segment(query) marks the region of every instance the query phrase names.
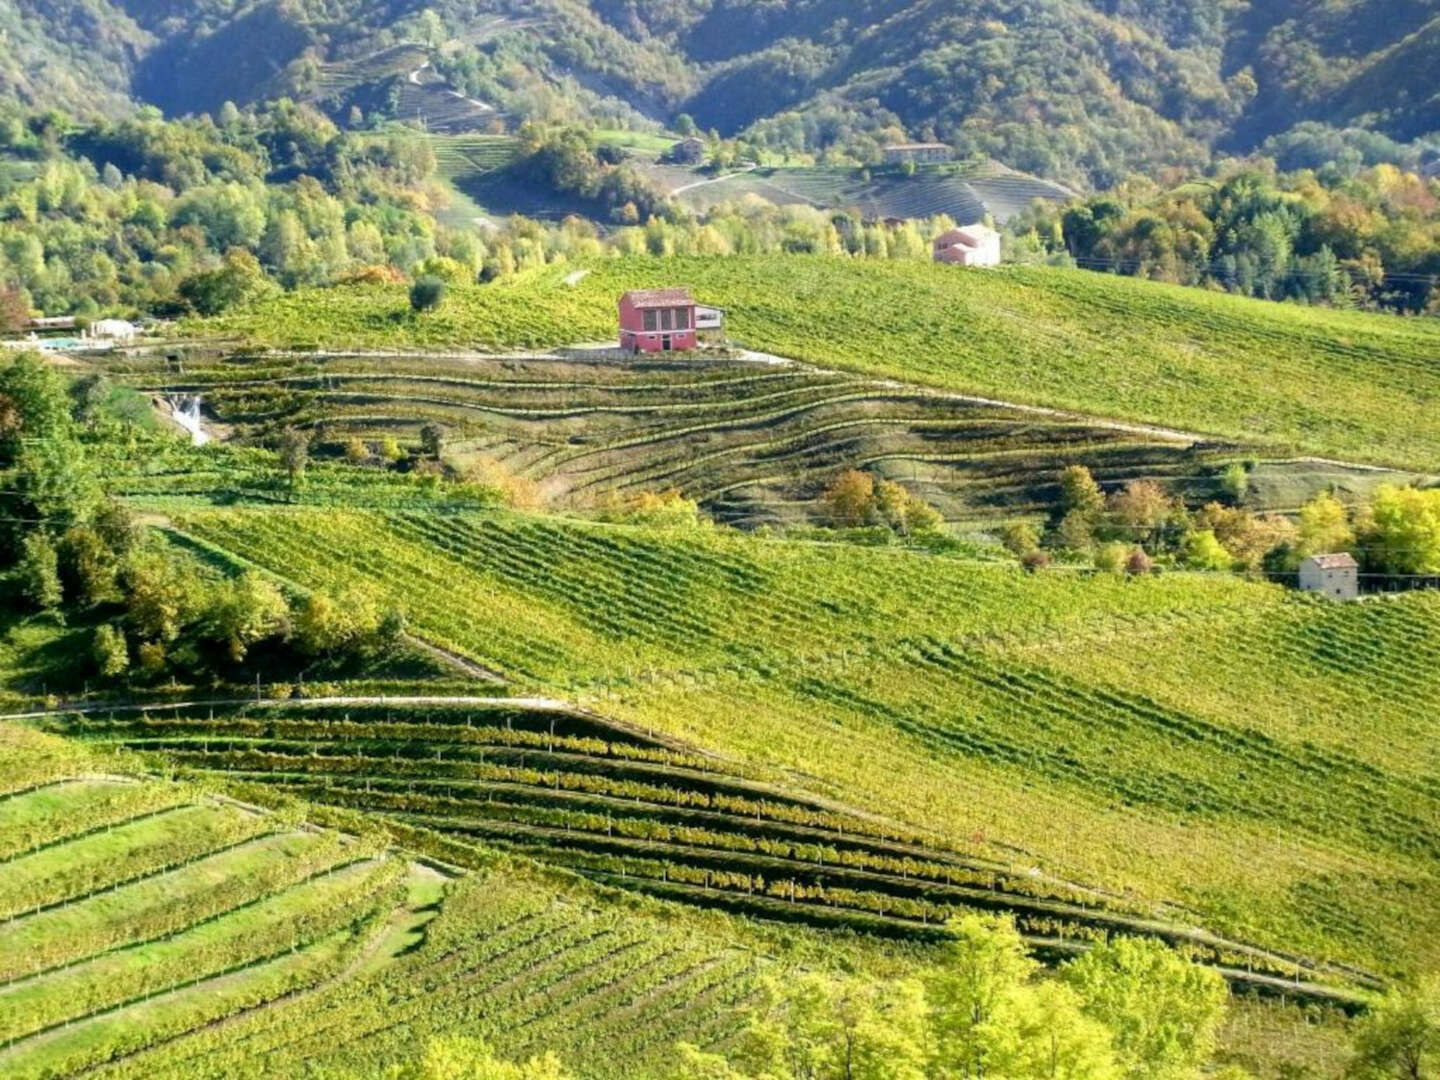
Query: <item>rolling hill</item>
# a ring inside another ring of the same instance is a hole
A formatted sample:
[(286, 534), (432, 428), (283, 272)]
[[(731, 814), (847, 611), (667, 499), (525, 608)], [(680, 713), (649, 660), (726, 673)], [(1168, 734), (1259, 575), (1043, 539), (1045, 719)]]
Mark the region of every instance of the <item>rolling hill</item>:
[(433, 5), (428, 21), (413, 10), (351, 1), (328, 7), (208, 3), (184, 15), (156, 0), (99, 0), (94, 4), (44, 8), (13, 3), (1, 19), (12, 40), (0, 77), (11, 96), (26, 103), (115, 112), (142, 100), (179, 114), (284, 95), (317, 101), (343, 119), (351, 106), (426, 123), (433, 130), (486, 130), (496, 109), (516, 117), (662, 126), (684, 112), (727, 135), (744, 132), (781, 150), (814, 151), (930, 134), (1043, 178), (1082, 187), (1115, 185), (1128, 173), (1200, 165), (1214, 149), (1247, 150), (1302, 121), (1365, 126), (1401, 140), (1419, 139), (1440, 128), (1434, 91), (1407, 77), (1434, 64), (1437, 16), (1428, 2), (1292, 0), (1280, 5), (1227, 6), (1214, 0), (1186, 0), (1146, 7), (1103, 0), (987, 0), (958, 6), (938, 0), (872, 0), (860, 5), (821, 0), (769, 6), (706, 0), (696, 3), (557, 0)]
[(1289, 306), (1081, 271), (1012, 267), (990, 272), (950, 272), (923, 262), (741, 256), (718, 258), (605, 260), (578, 279), (563, 265), (486, 287), (457, 288), (442, 309), (412, 319), (402, 289), (358, 288), (295, 292), (234, 315), (190, 324), (193, 331), (284, 347), (443, 347), (505, 351), (609, 340), (615, 328), (615, 299), (624, 289), (678, 281), (693, 287), (699, 300), (727, 308), (729, 337), (739, 345), (831, 368), (906, 381), (969, 395), (1197, 432), (1286, 453), (1297, 452), (1429, 472), (1440, 457), (1440, 436), (1432, 420), (1440, 332), (1434, 322)]
[[(1432, 737), (1437, 606), (1429, 593), (1340, 608), (1227, 576), (1177, 573), (1134, 581), (899, 551), (599, 525), (529, 516), (255, 508), (174, 514), (176, 537), (235, 567), (259, 567), (298, 588), (359, 589), (405, 609), (413, 634), (508, 680), (517, 694), (578, 701), (588, 715), (521, 718), (418, 701), (293, 712), (208, 709), (74, 719), (61, 730), (150, 750), (168, 760), (499, 843), (614, 883), (760, 913), (774, 900), (818, 900), (820, 922), (865, 916), (925, 927), (957, 903), (987, 903), (967, 888), (999, 889), (1001, 906), (1020, 912), (1028, 901), (1005, 897), (1004, 874), (980, 881), (954, 875), (1002, 867), (1096, 888), (1110, 914), (1193, 926), (1272, 953), (1304, 957), (1311, 980), (1349, 982), (1351, 967), (1385, 978), (1433, 964), (1434, 905), (1394, 906), (1379, 897), (1431, 893), (1437, 816)], [(895, 821), (876, 838), (910, 844), (904, 889), (840, 805)], [(1075, 895), (1042, 891), (1030, 932), (1082, 942), (1089, 932), (1063, 925)], [(1367, 717), (1365, 730), (1307, 720), (1341, 702)], [(775, 844), (737, 835), (723, 813), (758, 814)], [(780, 821), (813, 830), (783, 840)], [(805, 856), (802, 838), (834, 852)], [(802, 875), (795, 858), (823, 863)]]

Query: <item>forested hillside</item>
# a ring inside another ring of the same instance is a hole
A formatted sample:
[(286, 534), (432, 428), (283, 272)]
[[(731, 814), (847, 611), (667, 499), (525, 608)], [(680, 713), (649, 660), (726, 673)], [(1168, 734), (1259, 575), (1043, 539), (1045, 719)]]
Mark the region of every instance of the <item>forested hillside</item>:
[(402, 116), (418, 85), (414, 71), (379, 62), (399, 45), (418, 46), (446, 87), (516, 118), (645, 126), (691, 115), (702, 128), (746, 137), (767, 150), (867, 158), (896, 137), (934, 137), (1050, 178), (1088, 186), (1111, 186), (1129, 172), (1201, 165), (1215, 150), (1246, 151), (1306, 120), (1337, 128), (1357, 125), (1406, 144), (1440, 130), (1440, 103), (1433, 84), (1414, 77), (1440, 61), (1440, 14), (1431, 0), (1226, 5), (1217, 0), (1182, 0), (1144, 5), (1125, 0), (865, 0), (803, 0), (779, 5), (720, 0), (481, 0), (479, 4), (321, 3), (242, 5), (220, 0), (185, 8), (152, 0), (95, 0), (63, 5), (7, 4), (0, 12), (8, 37), (0, 61), (4, 89), (27, 104), (116, 111), (130, 101), (148, 101), (176, 115), (287, 94), (316, 100), (341, 116)]

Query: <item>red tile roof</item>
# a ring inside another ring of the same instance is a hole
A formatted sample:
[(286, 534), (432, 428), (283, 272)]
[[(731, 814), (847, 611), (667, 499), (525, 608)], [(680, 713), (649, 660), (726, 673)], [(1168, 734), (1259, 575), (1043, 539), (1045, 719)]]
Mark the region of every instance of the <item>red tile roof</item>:
[(633, 290), (624, 294), (623, 301), (627, 301), (633, 307), (638, 309), (655, 308), (663, 308), (693, 305), (695, 302), (689, 289), (682, 287), (659, 289)]

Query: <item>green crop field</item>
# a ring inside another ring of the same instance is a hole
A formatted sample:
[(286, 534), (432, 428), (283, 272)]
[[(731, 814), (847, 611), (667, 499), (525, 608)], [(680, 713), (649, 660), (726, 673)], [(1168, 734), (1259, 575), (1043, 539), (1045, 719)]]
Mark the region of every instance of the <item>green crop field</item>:
[(1177, 428), (1285, 449), (1428, 471), (1440, 460), (1440, 427), (1436, 418), (1440, 323), (1281, 305), (1078, 271), (1026, 267), (976, 273), (928, 264), (787, 257), (717, 259), (622, 259), (599, 264), (580, 282), (566, 286), (563, 267), (496, 285), (455, 289), (442, 310), (414, 319), (400, 289), (337, 289), (289, 294), (237, 315), (193, 324), (190, 329), (245, 337), (259, 343), (540, 348), (611, 337), (616, 298), (627, 287), (684, 282), (704, 301), (727, 307), (729, 334), (746, 346), (816, 363), (989, 397)]
[[(360, 586), (405, 609), (416, 634), (511, 678), (517, 689), (573, 698), (640, 731), (721, 752), (765, 780), (886, 816), (945, 849), (1137, 899), (1152, 919), (1181, 919), (1243, 943), (1390, 976), (1434, 964), (1440, 910), (1382, 903), (1384, 895), (1433, 893), (1440, 795), (1433, 782), (1440, 606), (1429, 593), (1338, 608), (1224, 575), (1176, 574), (1134, 581), (1057, 571), (1041, 574), (928, 554), (602, 526), (526, 517), (241, 510), (188, 513), (176, 527), (294, 582), (330, 590)], [(202, 765), (284, 773), (315, 790), (303, 764), (311, 735), (271, 745), (240, 726)], [(423, 738), (404, 756), (435, 757), (436, 802), (417, 802), (415, 812), (470, 820), (454, 782), (475, 767)], [(1349, 704), (1365, 728), (1313, 724), (1308, 717)], [(565, 817), (535, 820), (525, 850), (546, 846), (545, 831), (574, 825)], [(526, 782), (565, 784), (543, 768)], [(875, 912), (863, 894), (846, 905)], [(609, 874), (605, 860), (582, 867)]]
[[(192, 786), (135, 777), (133, 759), (86, 752), (80, 745), (0, 722), (0, 919), (0, 1073), (17, 1079), (82, 1075), (121, 1078), (294, 1076), (322, 1064), (368, 1071), (417, 1054), (430, 1034), (458, 1031), (483, 1035), (509, 1056), (557, 1050), (586, 1077), (656, 1076), (681, 1038), (707, 1046), (730, 1037), (774, 942), (730, 919), (651, 904), (613, 904), (606, 895), (450, 833), (435, 843), (465, 864), (444, 870), (387, 851), (383, 833), (354, 835), (224, 800)], [(800, 930), (789, 932), (799, 955), (813, 955)], [(411, 840), (421, 831), (396, 817), (393, 829)], [(336, 810), (346, 828), (366, 820)], [(866, 963), (863, 947), (848, 954)]]

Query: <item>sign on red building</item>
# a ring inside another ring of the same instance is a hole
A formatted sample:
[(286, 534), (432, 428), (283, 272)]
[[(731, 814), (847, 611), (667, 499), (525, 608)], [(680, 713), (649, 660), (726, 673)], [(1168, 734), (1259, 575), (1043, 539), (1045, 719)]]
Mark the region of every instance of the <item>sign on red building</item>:
[(684, 287), (646, 290), (633, 290), (624, 294), (619, 301), (620, 347), (628, 351), (637, 352), (686, 351), (697, 348), (696, 304), (689, 290)]

